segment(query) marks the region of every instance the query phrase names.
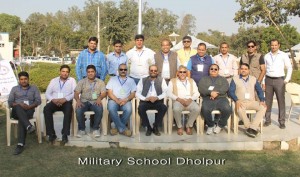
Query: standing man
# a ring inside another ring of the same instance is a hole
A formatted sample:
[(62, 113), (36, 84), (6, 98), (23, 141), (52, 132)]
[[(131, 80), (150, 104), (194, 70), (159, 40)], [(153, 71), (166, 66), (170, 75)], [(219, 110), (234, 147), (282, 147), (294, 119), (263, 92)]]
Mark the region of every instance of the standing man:
[[(165, 80), (160, 77), (158, 77), (158, 69), (156, 65), (151, 65), (149, 68), (149, 72), (150, 76), (147, 77), (140, 80), (137, 86), (137, 88), (136, 97), (140, 99), (140, 103), (138, 109), (138, 113), (140, 116), (142, 120), (142, 126), (147, 127), (146, 136), (150, 136), (152, 132), (157, 136), (160, 136), (160, 131), (159, 133), (158, 126), (162, 124), (162, 120), (167, 110), (167, 106), (164, 104), (163, 100), (166, 96), (166, 93), (168, 88), (166, 83)], [(159, 112), (155, 114), (155, 121), (153, 125), (153, 130), (149, 122), (149, 120), (146, 111), (148, 110), (152, 110), (152, 109), (156, 110)]]
[(262, 54), (257, 52), (257, 47), (256, 42), (251, 40), (247, 42), (247, 53), (242, 55), (240, 62), (240, 65), (244, 63), (247, 63), (250, 67), (250, 75), (254, 76), (258, 81), (260, 83), (261, 83), (265, 75), (266, 71), (264, 57)]
[(123, 43), (119, 40), (117, 40), (113, 42), (114, 50), (114, 52), (111, 52), (107, 57), (107, 63), (108, 73), (110, 76), (114, 76), (118, 75), (118, 69), (120, 64), (126, 64), (127, 66), (127, 59), (128, 59), (125, 53), (123, 52), (122, 51)]
[(46, 133), (48, 137), (49, 142), (53, 143), (57, 137), (54, 128), (53, 117), (53, 113), (57, 111), (62, 111), (64, 115), (62, 133), (62, 143), (64, 144), (68, 142), (68, 136), (70, 133), (70, 127), (73, 110), (72, 103), (74, 96), (74, 91), (76, 86), (76, 82), (74, 78), (69, 77), (70, 71), (70, 67), (67, 65), (62, 65), (60, 68), (60, 76), (57, 77), (51, 80), (47, 88), (46, 93), (46, 99), (48, 102), (44, 108), (44, 115), (46, 127)]
[(18, 119), (18, 143), (13, 155), (17, 155), (23, 152), (25, 143), (26, 135), (28, 133), (32, 133), (35, 131), (35, 127), (30, 123), (29, 118), (30, 120), (33, 116), (36, 107), (41, 104), (41, 99), (40, 94), (38, 88), (34, 85), (29, 85), (29, 75), (27, 72), (23, 71), (18, 74), (19, 81), (19, 85), (12, 88), (8, 99), (8, 105), (13, 108), (12, 109), (12, 117), (16, 119)]
[(106, 97), (106, 94), (105, 83), (101, 80), (96, 77), (96, 67), (93, 65), (88, 65), (86, 69), (87, 75), (87, 77), (79, 81), (75, 89), (75, 92), (74, 97), (76, 101), (76, 119), (77, 117), (79, 132), (78, 130), (77, 137), (79, 138), (86, 134), (85, 129), (85, 127), (84, 112), (89, 111), (93, 111), (95, 112), (94, 117), (94, 123), (92, 127), (90, 128), (93, 130), (93, 134), (95, 138), (101, 137), (100, 136), (99, 126), (102, 118), (103, 112), (103, 110), (102, 99)]
[(181, 120), (181, 114), (183, 110), (187, 110), (190, 111), (189, 117), (186, 126), (186, 134), (188, 135), (192, 135), (192, 131), (194, 123), (196, 119), (200, 112), (200, 108), (199, 106), (195, 101), (199, 98), (200, 94), (198, 90), (198, 88), (194, 80), (190, 78), (187, 77), (187, 73), (188, 71), (186, 67), (182, 65), (180, 65), (178, 71), (178, 78), (173, 78), (169, 84), (168, 89), (168, 97), (170, 97), (173, 101), (173, 113), (178, 128), (177, 133), (179, 135), (183, 135), (183, 130)]
[[(250, 137), (255, 138), (258, 133), (258, 129), (259, 125), (263, 119), (264, 115), (266, 111), (266, 106), (264, 97), (264, 93), (257, 79), (253, 76), (249, 75), (250, 71), (250, 66), (246, 63), (242, 63), (240, 66), (240, 75), (233, 78), (230, 84), (229, 92), (229, 96), (233, 99), (235, 103), (238, 116), (243, 120), (246, 129), (245, 133)], [(246, 110), (250, 110), (248, 109), (253, 109), (257, 111), (254, 121), (250, 122), (248, 116), (247, 118)], [(257, 92), (260, 102), (255, 100), (255, 92)]]
[[(273, 99), (274, 92), (275, 92), (278, 105), (279, 112), (278, 117), (279, 126), (281, 129), (285, 129), (285, 113), (286, 115), (285, 108), (285, 84), (288, 83), (291, 78), (292, 72), (292, 66), (289, 58), (287, 54), (279, 50), (280, 44), (277, 39), (273, 39), (270, 43), (271, 51), (264, 56), (265, 63), (266, 67), (265, 90), (267, 109), (265, 117), (266, 118), (264, 126), (269, 126), (271, 123), (271, 114)], [(287, 69), (287, 73), (284, 79), (285, 73), (285, 68)]]
[[(132, 113), (132, 109), (136, 108), (132, 108), (132, 104), (131, 101), (135, 96), (136, 89), (136, 85), (133, 79), (128, 77), (127, 76), (127, 68), (126, 64), (120, 64), (119, 67), (119, 72), (118, 76), (112, 77), (110, 79), (106, 87), (109, 99), (108, 102), (108, 109), (110, 118), (112, 119), (116, 126), (116, 128), (112, 128), (111, 130), (111, 134), (116, 135), (119, 131), (119, 133), (129, 137), (132, 135), (132, 132), (126, 128), (126, 125)], [(123, 113), (119, 118), (118, 112), (119, 111), (123, 111)]]
[(79, 81), (86, 77), (87, 77), (86, 69), (88, 65), (94, 65), (96, 69), (97, 73), (96, 72), (96, 77), (104, 81), (106, 76), (107, 72), (106, 60), (104, 54), (100, 51), (97, 50), (97, 47), (98, 41), (97, 37), (90, 37), (88, 41), (88, 48), (83, 50), (79, 55), (77, 61), (76, 66), (76, 70), (77, 80)]
[(145, 47), (144, 44), (144, 36), (141, 34), (139, 34), (135, 36), (135, 47), (129, 50), (126, 54), (128, 57), (128, 61), (130, 65), (130, 72), (129, 76), (134, 79), (135, 83), (138, 84), (139, 80), (148, 76), (149, 76), (149, 74), (146, 70), (150, 67), (149, 66), (155, 63), (154, 56), (155, 52), (150, 49)]
[(168, 84), (171, 78), (175, 78), (176, 76), (176, 72), (179, 65), (178, 59), (177, 57), (177, 53), (175, 52), (170, 51), (171, 47), (171, 41), (168, 39), (163, 39), (161, 43), (161, 52), (155, 54), (154, 56), (155, 62), (158, 68), (158, 76), (162, 77), (167, 83)]
[(226, 78), (229, 83), (230, 83), (232, 77), (238, 75), (238, 68), (237, 61), (237, 57), (229, 53), (229, 47), (228, 43), (224, 42), (223, 41), (220, 45), (220, 49), (219, 49), (221, 53), (215, 56), (214, 55), (214, 60), (217, 65), (218, 65), (220, 69), (219, 72), (220, 76), (222, 76)]
[[(203, 77), (198, 84), (198, 88), (202, 98), (203, 98), (202, 104), (201, 113), (205, 120), (208, 127), (206, 134), (209, 135), (213, 133), (217, 134), (226, 126), (227, 122), (228, 119), (231, 114), (231, 108), (228, 100), (226, 96), (228, 91), (229, 85), (227, 80), (223, 77), (218, 75), (219, 68), (217, 64), (212, 64), (209, 69), (209, 71), (210, 75), (208, 76)], [(212, 114), (211, 114), (213, 110), (219, 110), (221, 113), (218, 119), (213, 120)]]
[(192, 40), (193, 39), (189, 36), (184, 36), (182, 40), (183, 46), (183, 48), (177, 51), (177, 52), (179, 58), (180, 64), (181, 65), (187, 66), (187, 64), (190, 59), (190, 57), (197, 54), (197, 50), (191, 48)]
[(208, 55), (206, 55), (206, 44), (204, 43), (199, 43), (197, 49), (197, 54), (192, 56), (188, 62), (187, 67), (188, 71), (189, 70), (191, 77), (192, 78), (193, 78), (196, 83), (197, 84), (198, 84), (202, 77), (210, 75), (209, 74), (209, 68), (214, 62), (212, 58)]

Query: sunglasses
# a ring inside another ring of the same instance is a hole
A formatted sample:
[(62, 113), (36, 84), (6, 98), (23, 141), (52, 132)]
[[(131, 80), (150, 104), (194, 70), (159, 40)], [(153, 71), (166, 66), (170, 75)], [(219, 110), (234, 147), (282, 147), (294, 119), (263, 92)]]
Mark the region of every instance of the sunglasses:
[(218, 69), (216, 68), (210, 68), (211, 71), (218, 71)]
[(157, 72), (157, 70), (150, 70), (150, 72)]
[(254, 48), (256, 46), (253, 45), (251, 45), (246, 47), (250, 48)]
[(119, 71), (127, 71), (127, 69), (119, 69)]
[(179, 71), (179, 73), (187, 73), (187, 71)]
[(190, 43), (192, 41), (183, 41), (183, 43)]

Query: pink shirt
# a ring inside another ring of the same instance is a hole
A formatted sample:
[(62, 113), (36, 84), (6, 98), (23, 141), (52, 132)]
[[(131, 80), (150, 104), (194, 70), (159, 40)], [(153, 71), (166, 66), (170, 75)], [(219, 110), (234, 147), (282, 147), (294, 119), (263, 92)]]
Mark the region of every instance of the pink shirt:
[(233, 55), (228, 53), (227, 56), (222, 57), (222, 54), (219, 54), (213, 57), (214, 60), (216, 65), (218, 65), (220, 69), (219, 71), (219, 75), (224, 76), (222, 77), (237, 76), (238, 74), (238, 70), (237, 57), (236, 57)]

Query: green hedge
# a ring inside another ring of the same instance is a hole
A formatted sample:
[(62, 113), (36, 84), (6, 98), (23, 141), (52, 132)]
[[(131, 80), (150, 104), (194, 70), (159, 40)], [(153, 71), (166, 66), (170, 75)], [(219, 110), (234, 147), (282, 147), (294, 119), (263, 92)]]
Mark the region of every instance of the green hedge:
[[(50, 82), (50, 80), (58, 76), (59, 76), (59, 70), (60, 66), (59, 64), (43, 63), (37, 63), (29, 69), (30, 68), (26, 67), (26, 71), (29, 72), (30, 78), (30, 83), (36, 85), (39, 89), (41, 92), (45, 92), (47, 87)], [(294, 71), (293, 70), (292, 78), (292, 82), (296, 82), (296, 83), (300, 84), (300, 71), (298, 70)], [(71, 69), (71, 74), (69, 75), (75, 78), (76, 78), (75, 70), (75, 66), (76, 65), (72, 64), (70, 65), (69, 65)], [(106, 77), (106, 84), (109, 78), (110, 77)]]

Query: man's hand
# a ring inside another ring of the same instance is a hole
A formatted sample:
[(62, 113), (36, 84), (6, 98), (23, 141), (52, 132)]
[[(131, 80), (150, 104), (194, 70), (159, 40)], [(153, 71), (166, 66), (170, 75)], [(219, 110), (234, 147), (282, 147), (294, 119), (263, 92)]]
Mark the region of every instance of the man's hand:
[(23, 109), (28, 110), (32, 108), (28, 105), (24, 103), (19, 103), (19, 104)]
[(59, 99), (52, 99), (51, 102), (52, 102), (57, 106), (59, 106)]
[(241, 108), (244, 108), (244, 106), (241, 101), (237, 100), (235, 104), (235, 106), (237, 110)]
[(84, 106), (79, 99), (76, 103), (76, 108), (80, 108)]
[(125, 105), (128, 101), (128, 99), (126, 98), (122, 99), (120, 99), (119, 102), (121, 103), (117, 103), (121, 106)]
[(153, 103), (158, 100), (158, 97), (151, 96), (150, 98), (149, 96), (149, 101)]
[(220, 92), (212, 91), (211, 94), (211, 98), (216, 99), (214, 98), (218, 97), (219, 93)]
[(100, 97), (99, 96), (94, 104), (98, 106), (102, 106), (102, 101)]
[(267, 104), (266, 106), (265, 102), (260, 102), (260, 105), (265, 106), (263, 107), (267, 108)]

